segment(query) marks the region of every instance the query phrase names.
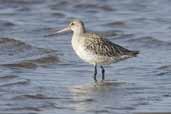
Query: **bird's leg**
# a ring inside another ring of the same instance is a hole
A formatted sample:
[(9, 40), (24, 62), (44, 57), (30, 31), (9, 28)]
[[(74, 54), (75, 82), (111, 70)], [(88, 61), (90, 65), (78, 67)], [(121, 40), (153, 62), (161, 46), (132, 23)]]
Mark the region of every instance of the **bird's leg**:
[(105, 70), (103, 66), (99, 66), (101, 67), (102, 77), (102, 81), (106, 80), (105, 79)]
[(97, 64), (95, 64), (94, 69), (94, 81), (97, 82), (97, 77), (96, 79), (97, 71)]

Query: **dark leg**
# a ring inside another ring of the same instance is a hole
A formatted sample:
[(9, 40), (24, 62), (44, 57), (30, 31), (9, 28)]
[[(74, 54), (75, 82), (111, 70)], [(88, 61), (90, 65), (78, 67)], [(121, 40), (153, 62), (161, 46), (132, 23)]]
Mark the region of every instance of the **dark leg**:
[(102, 76), (102, 81), (105, 80), (105, 70), (103, 66), (101, 66)]
[(97, 82), (97, 77), (96, 79), (97, 71), (97, 65), (95, 63), (94, 70), (94, 81)]

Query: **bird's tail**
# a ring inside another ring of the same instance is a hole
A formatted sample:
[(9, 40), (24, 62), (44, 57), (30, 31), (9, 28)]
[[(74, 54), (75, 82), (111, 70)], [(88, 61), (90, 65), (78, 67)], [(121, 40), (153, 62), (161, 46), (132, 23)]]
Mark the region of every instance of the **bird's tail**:
[(132, 51), (129, 53), (133, 56), (137, 56), (139, 53), (139, 51)]

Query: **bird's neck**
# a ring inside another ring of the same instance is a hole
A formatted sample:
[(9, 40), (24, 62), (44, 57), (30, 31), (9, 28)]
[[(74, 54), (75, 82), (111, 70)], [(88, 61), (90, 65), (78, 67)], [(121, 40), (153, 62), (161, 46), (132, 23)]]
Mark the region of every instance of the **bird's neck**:
[(86, 28), (81, 28), (83, 29), (79, 29), (75, 31), (73, 31), (73, 37), (71, 38), (77, 39), (83, 34), (86, 32), (85, 29)]

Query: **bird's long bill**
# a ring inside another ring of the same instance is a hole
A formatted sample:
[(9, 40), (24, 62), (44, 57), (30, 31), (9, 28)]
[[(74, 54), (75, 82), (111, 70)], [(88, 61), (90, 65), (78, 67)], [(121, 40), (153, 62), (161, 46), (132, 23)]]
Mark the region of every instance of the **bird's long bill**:
[(71, 30), (70, 27), (67, 27), (63, 29), (56, 32), (56, 33), (60, 33), (70, 31)]
[(68, 32), (66, 31), (71, 31), (70, 27), (67, 27), (61, 30), (55, 31), (53, 31), (55, 32), (46, 36), (51, 36), (55, 35), (59, 33)]

